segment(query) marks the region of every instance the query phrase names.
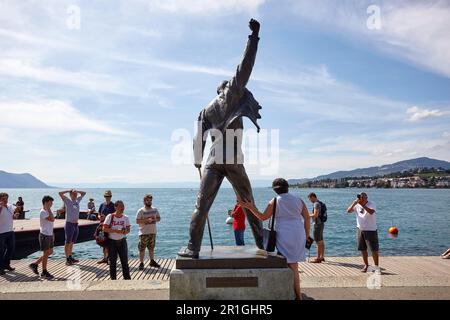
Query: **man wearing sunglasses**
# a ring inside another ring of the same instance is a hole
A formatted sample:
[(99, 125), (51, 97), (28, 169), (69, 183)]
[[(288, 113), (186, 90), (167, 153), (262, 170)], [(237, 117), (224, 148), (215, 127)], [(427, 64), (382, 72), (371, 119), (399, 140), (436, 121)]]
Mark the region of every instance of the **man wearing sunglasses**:
[(355, 199), (347, 210), (348, 213), (355, 213), (357, 221), (357, 247), (360, 252), (364, 262), (364, 266), (361, 272), (367, 272), (369, 264), (368, 261), (368, 253), (367, 248), (369, 247), (374, 261), (376, 273), (381, 274), (381, 271), (379, 267), (379, 245), (376, 221), (376, 207), (374, 203), (368, 200), (367, 194), (363, 192), (363, 193), (357, 195), (357, 199)]

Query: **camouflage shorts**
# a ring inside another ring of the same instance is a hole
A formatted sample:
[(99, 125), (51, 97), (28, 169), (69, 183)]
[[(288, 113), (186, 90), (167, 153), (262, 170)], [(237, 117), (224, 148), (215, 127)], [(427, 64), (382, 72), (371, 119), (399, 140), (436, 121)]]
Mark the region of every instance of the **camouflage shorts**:
[(155, 247), (156, 238), (156, 234), (151, 234), (147, 235), (140, 235), (139, 238), (140, 240), (138, 245), (138, 249), (139, 251), (143, 251), (147, 248), (151, 251), (153, 251)]

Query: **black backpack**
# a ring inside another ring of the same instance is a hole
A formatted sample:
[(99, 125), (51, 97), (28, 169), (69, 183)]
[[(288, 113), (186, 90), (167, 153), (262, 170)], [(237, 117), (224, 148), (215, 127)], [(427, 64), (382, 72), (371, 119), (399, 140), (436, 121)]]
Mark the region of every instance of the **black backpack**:
[(318, 201), (320, 205), (321, 206), (320, 211), (319, 217), (321, 222), (323, 223), (327, 221), (327, 208), (325, 204), (326, 203), (324, 203), (320, 201)]

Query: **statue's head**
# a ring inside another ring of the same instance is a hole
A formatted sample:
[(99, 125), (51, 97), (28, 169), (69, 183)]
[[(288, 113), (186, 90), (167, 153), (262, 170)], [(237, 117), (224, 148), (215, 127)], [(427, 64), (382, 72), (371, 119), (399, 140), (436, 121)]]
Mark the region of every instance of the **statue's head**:
[(217, 88), (217, 93), (218, 95), (222, 93), (223, 92), (225, 88), (228, 83), (229, 82), (225, 80), (221, 82)]

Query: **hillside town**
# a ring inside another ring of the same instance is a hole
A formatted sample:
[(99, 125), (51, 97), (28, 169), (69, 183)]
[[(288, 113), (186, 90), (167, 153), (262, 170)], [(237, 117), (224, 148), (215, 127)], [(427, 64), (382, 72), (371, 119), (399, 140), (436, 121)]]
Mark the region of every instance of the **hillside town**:
[(368, 177), (347, 177), (339, 179), (329, 179), (309, 181), (301, 184), (296, 184), (292, 187), (305, 188), (450, 188), (450, 170), (446, 170), (441, 168), (421, 168), (408, 171), (394, 173), (382, 176)]

